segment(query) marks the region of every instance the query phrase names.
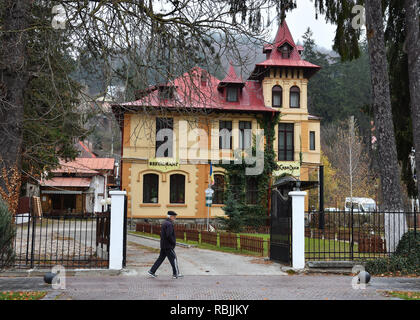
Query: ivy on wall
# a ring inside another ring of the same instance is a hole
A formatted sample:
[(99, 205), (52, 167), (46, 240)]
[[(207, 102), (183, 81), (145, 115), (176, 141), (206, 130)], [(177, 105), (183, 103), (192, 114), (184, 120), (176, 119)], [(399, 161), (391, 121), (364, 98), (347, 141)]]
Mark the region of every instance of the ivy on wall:
[[(255, 164), (250, 165), (246, 164), (240, 150), (235, 150), (234, 155), (235, 160), (227, 164), (217, 164), (225, 170), (225, 175), (226, 189), (223, 209), (226, 216), (217, 219), (223, 224), (227, 230), (235, 232), (240, 232), (244, 226), (249, 226), (257, 228), (266, 224), (269, 213), (269, 202), (272, 177), (272, 172), (278, 169), (275, 151), (274, 153), (275, 128), (280, 118), (280, 114), (264, 114), (258, 121), (261, 128), (264, 129), (264, 166), (261, 174), (252, 176), (246, 175), (246, 168), (252, 168)], [(255, 179), (256, 187), (256, 199), (253, 204), (247, 203), (247, 183), (249, 179)], [(252, 151), (255, 156), (256, 151), (256, 140), (254, 136)]]

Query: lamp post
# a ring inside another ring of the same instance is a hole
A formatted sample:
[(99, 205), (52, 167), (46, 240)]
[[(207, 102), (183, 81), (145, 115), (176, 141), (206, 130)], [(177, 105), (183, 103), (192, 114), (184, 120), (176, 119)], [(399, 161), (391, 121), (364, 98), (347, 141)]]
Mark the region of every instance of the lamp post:
[(207, 213), (207, 231), (209, 231), (209, 213), (212, 202), (212, 198), (214, 191), (210, 186), (205, 190), (206, 199)]
[(101, 199), (100, 201), (100, 205), (101, 203), (102, 208), (101, 212), (103, 213), (104, 211), (104, 207), (106, 203), (106, 200), (105, 199)]
[[(416, 187), (418, 187), (417, 180), (417, 178), (415, 170), (416, 166), (415, 159), (415, 150), (413, 147), (409, 155), (409, 157), (413, 179)], [(417, 204), (417, 197), (418, 191), (416, 190), (415, 189), (414, 198), (412, 201), (413, 202), (414, 228), (414, 234), (416, 238), (417, 232), (417, 209), (418, 211)]]
[(107, 212), (110, 212), (111, 198), (107, 198), (105, 199), (101, 199), (100, 202), (102, 206), (102, 213), (104, 213), (104, 206), (107, 205)]

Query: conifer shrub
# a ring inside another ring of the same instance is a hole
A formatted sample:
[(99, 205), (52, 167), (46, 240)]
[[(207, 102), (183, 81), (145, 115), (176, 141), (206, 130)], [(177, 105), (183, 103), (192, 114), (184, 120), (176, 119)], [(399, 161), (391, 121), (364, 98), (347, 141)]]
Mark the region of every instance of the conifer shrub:
[(15, 255), (13, 246), (13, 242), (15, 235), (15, 227), (14, 227), (12, 215), (4, 201), (0, 199), (0, 271), (12, 265), (14, 261)]
[(415, 274), (420, 275), (420, 231), (415, 235), (413, 230), (405, 233), (401, 239), (394, 254), (389, 257), (366, 261), (365, 267), (368, 272), (372, 274), (379, 274), (394, 273), (398, 272), (402, 274)]

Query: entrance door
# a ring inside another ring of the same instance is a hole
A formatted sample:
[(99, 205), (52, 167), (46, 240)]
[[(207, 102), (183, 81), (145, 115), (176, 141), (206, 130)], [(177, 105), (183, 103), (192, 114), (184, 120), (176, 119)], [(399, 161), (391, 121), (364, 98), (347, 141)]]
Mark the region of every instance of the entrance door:
[(291, 265), (291, 259), (292, 219), (292, 199), (287, 195), (288, 191), (283, 194), (277, 189), (273, 189), (271, 199), (271, 218), (270, 241), (270, 259), (286, 264)]

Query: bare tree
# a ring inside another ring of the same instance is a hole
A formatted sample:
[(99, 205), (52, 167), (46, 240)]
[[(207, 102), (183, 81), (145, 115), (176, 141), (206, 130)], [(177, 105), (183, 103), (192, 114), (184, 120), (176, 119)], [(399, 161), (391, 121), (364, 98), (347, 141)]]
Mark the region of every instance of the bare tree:
[[(112, 1), (98, 0), (81, 1), (73, 0), (5, 0), (0, 2), (0, 36), (1, 40), (0, 63), (0, 158), (3, 162), (0, 167), (6, 169), (8, 181), (12, 179), (12, 167), (20, 171), (22, 162), (23, 125), (25, 96), (28, 92), (28, 83), (35, 77), (43, 76), (49, 78), (52, 90), (57, 93), (49, 101), (50, 111), (63, 103), (60, 99), (61, 88), (55, 86), (56, 70), (50, 67), (49, 60), (53, 50), (68, 55), (69, 59), (95, 61), (100, 65), (100, 73), (105, 89), (116, 82), (126, 87), (126, 100), (134, 100), (136, 88), (144, 92), (156, 89), (155, 84), (167, 84), (180, 75), (194, 76), (186, 72), (198, 64), (211, 72), (220, 72), (218, 61), (222, 55), (233, 59), (237, 65), (247, 64), (247, 58), (241, 55), (240, 48), (245, 42), (266, 40), (265, 23), (263, 11), (275, 6), (280, 16), (284, 17), (284, 12), (297, 6), (295, 0), (218, 0), (214, 1), (184, 0), (145, 1), (133, 0)], [(44, 47), (32, 46), (29, 41), (31, 31), (36, 34), (53, 33), (57, 35), (46, 42)], [(91, 101), (96, 97), (87, 97), (83, 92), (70, 84), (72, 78), (68, 75), (68, 87), (71, 96)], [(33, 9), (42, 7), (50, 15), (42, 20), (34, 20)], [(192, 96), (204, 99), (199, 90), (190, 86), (185, 91), (185, 97)], [(185, 105), (185, 99), (179, 109), (194, 117), (196, 109)], [(42, 159), (43, 163), (38, 164), (39, 168), (55, 166), (59, 161), (50, 163), (50, 159)], [(35, 64), (29, 59), (34, 55), (45, 57)], [(9, 190), (5, 179), (0, 179), (0, 189)], [(146, 114), (152, 112), (150, 108), (140, 110)], [(154, 108), (153, 112), (167, 110)], [(14, 191), (14, 200), (18, 195), (18, 191)], [(34, 158), (34, 162), (41, 160)], [(193, 89), (195, 94), (190, 94)]]
[(322, 128), (322, 148), (323, 152), (327, 157), (335, 171), (334, 175), (337, 180), (337, 196), (344, 202), (344, 197), (374, 197), (375, 193), (375, 183), (377, 178), (375, 172), (370, 172), (370, 166), (371, 158), (367, 147), (364, 143), (359, 131), (358, 126), (353, 117), (350, 117), (348, 121), (344, 121), (337, 124), (331, 124)]

